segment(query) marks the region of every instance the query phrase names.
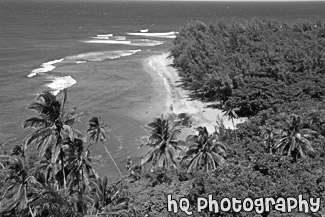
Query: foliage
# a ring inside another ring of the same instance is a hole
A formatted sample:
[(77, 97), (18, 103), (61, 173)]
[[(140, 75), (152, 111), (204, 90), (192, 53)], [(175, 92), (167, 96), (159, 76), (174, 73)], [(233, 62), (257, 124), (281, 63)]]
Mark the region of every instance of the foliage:
[[(171, 55), (183, 81), (183, 86), (191, 91), (192, 97), (212, 101), (219, 101), (217, 107), (221, 108), (230, 119), (240, 116), (249, 116), (248, 121), (237, 125), (235, 130), (226, 129), (222, 122), (218, 123), (214, 133), (209, 135), (205, 127), (197, 127), (198, 134), (188, 136), (183, 145), (186, 149), (182, 162), (178, 161), (180, 126), (189, 126), (190, 117), (183, 115), (166, 118), (162, 116), (148, 124), (149, 134), (144, 143), (151, 149), (141, 160), (139, 166), (128, 159), (127, 168), (130, 174), (124, 177), (105, 144), (107, 136), (104, 122), (98, 117), (92, 117), (88, 122), (87, 135), (73, 128), (83, 114), (66, 107), (67, 95), (66, 90), (60, 99), (49, 92), (41, 93), (28, 108), (36, 112), (37, 116), (24, 120), (23, 129), (33, 129), (23, 142), (9, 141), (0, 145), (0, 217), (12, 216), (31, 217), (48, 216), (77, 217), (81, 216), (180, 217), (187, 216), (184, 212), (173, 213), (167, 211), (167, 195), (171, 195), (175, 199), (188, 198), (194, 217), (221, 216), (225, 217), (240, 216), (246, 217), (259, 216), (254, 212), (236, 212), (212, 213), (207, 210), (199, 213), (195, 209), (198, 197), (206, 197), (211, 193), (216, 201), (226, 197), (241, 199), (249, 197), (253, 199), (263, 197), (296, 197), (303, 194), (304, 199), (319, 197), (322, 202), (320, 211), (313, 216), (324, 214), (325, 186), (325, 137), (325, 107), (323, 102), (324, 90), (324, 46), (325, 28), (323, 23), (300, 22), (291, 26), (275, 21), (260, 21), (254, 20), (244, 25), (237, 22), (226, 24), (222, 22), (208, 26), (199, 22), (187, 24), (180, 32), (175, 40)], [(107, 153), (120, 173), (121, 179), (113, 184), (105, 177), (99, 177), (92, 165), (96, 159), (91, 153), (91, 148), (101, 141)], [(296, 209), (291, 213), (283, 213), (273, 210), (258, 215), (264, 217), (295, 216), (311, 216), (310, 213), (298, 213)], [(28, 154), (31, 146), (35, 146), (38, 152), (36, 157)], [(150, 162), (153, 170), (142, 170)], [(10, 152), (9, 143), (14, 143)]]
[(170, 56), (174, 58), (173, 63), (182, 79), (184, 88), (190, 90), (193, 98), (197, 98), (206, 101), (218, 101), (216, 106), (229, 111), (237, 109), (236, 114), (242, 117), (251, 117), (261, 111), (286, 103), (292, 103), (298, 101), (310, 100), (315, 102), (323, 99), (325, 92), (324, 80), (325, 54), (324, 34), (325, 25), (323, 21), (311, 22), (302, 22), (290, 25), (276, 21), (266, 20), (253, 20), (244, 24), (234, 21), (230, 23), (220, 21), (215, 24), (207, 25), (201, 22), (191, 22), (185, 25), (179, 33), (174, 41)]
[(296, 115), (292, 115), (292, 119), (290, 120), (284, 119), (280, 124), (281, 131), (275, 136), (276, 141), (274, 145), (274, 149), (279, 149), (282, 154), (293, 155), (294, 158), (298, 157), (305, 157), (307, 151), (314, 151), (311, 145), (310, 139), (312, 139), (316, 132), (304, 127), (300, 116)]
[[(98, 117), (91, 118), (88, 124), (89, 139), (72, 126), (78, 121), (83, 113), (76, 113), (74, 109), (65, 108), (67, 94), (65, 90), (61, 102), (51, 92), (42, 92), (28, 108), (35, 111), (39, 116), (26, 119), (23, 124), (23, 128), (36, 128), (21, 144), (15, 145), (10, 154), (6, 148), (7, 143), (0, 145), (0, 174), (1, 180), (0, 193), (0, 216), (24, 216), (28, 217), (45, 216), (54, 216), (75, 217), (97, 214), (116, 216), (129, 216), (128, 213), (136, 211), (132, 208), (130, 198), (123, 184), (108, 185), (107, 178), (100, 179), (93, 168), (93, 164), (96, 158), (91, 155), (89, 147), (97, 143), (100, 138), (101, 142), (105, 136), (104, 126)], [(26, 151), (30, 144), (36, 145), (39, 155), (35, 158), (27, 158)]]
[(169, 119), (165, 119), (162, 114), (161, 118), (157, 118), (152, 122), (147, 125), (150, 130), (151, 135), (147, 138), (147, 142), (144, 144), (152, 148), (146, 155), (146, 156), (141, 159), (141, 165), (144, 165), (150, 162), (152, 163), (152, 169), (157, 168), (170, 168), (171, 166), (176, 167), (176, 163), (175, 158), (177, 147), (178, 142), (176, 139), (178, 135), (179, 135), (181, 131), (178, 127), (178, 125), (174, 125), (170, 126)]
[(106, 140), (106, 133), (105, 129), (106, 125), (104, 123), (100, 118), (96, 117), (92, 117), (89, 121), (88, 124), (89, 128), (87, 131), (89, 134), (91, 143), (90, 143), (88, 147), (93, 143), (97, 143), (99, 138), (102, 143), (106, 152), (113, 162), (121, 177), (122, 177), (122, 175), (121, 171), (117, 165), (115, 161), (110, 153), (104, 143)]
[(219, 141), (216, 135), (209, 135), (205, 127), (199, 127), (197, 130), (199, 131), (199, 135), (191, 135), (187, 137), (186, 142), (188, 146), (188, 150), (182, 160), (190, 160), (188, 163), (188, 172), (191, 172), (204, 169), (203, 170), (207, 172), (211, 170), (215, 170), (219, 166), (223, 166), (227, 164), (225, 159), (226, 155), (226, 148), (223, 143)]

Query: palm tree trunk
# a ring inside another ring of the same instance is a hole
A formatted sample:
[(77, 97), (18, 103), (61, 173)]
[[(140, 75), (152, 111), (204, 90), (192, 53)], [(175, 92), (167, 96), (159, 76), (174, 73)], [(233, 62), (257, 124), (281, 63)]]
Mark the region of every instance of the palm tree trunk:
[(35, 215), (32, 211), (31, 207), (29, 205), (29, 213), (30, 213), (32, 217), (35, 217)]
[(237, 135), (236, 128), (235, 127), (233, 118), (231, 119), (232, 121), (233, 127), (235, 134), (235, 138), (237, 142)]
[(103, 143), (103, 145), (107, 153), (113, 162), (119, 173), (122, 178), (123, 176), (118, 166), (113, 158), (108, 150), (105, 145), (105, 143)]
[[(63, 157), (63, 154), (61, 154), (61, 170), (62, 168), (63, 179), (64, 189), (66, 189), (66, 177), (64, 169), (64, 164), (63, 159), (64, 161)], [(61, 149), (61, 153), (63, 152), (62, 147)]]
[(27, 183), (28, 182), (24, 183), (24, 195), (25, 199), (24, 197), (25, 202), (24, 207), (25, 209), (27, 206), (27, 200), (28, 202), (27, 193)]

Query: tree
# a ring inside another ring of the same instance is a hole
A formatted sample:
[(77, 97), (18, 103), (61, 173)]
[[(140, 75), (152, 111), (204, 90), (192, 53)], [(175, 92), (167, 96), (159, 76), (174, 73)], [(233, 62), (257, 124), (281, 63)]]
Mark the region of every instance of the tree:
[(325, 95), (325, 76), (321, 73), (325, 70), (324, 57), (324, 25), (324, 21), (310, 22), (301, 22), (291, 25), (274, 20), (253, 20), (244, 24), (238, 21), (228, 22), (220, 21), (208, 26), (200, 22), (190, 22), (183, 27), (173, 42), (174, 45), (169, 55), (173, 58), (173, 65), (177, 70), (182, 82), (182, 86), (190, 91), (190, 97), (204, 101), (216, 102), (215, 106), (219, 108), (230, 107), (229, 109), (240, 108), (236, 112), (239, 117), (251, 117), (262, 111), (287, 103), (292, 103), (303, 100), (322, 101)]
[(237, 108), (234, 108), (228, 107), (223, 109), (224, 115), (224, 116), (228, 116), (228, 119), (232, 121), (233, 129), (234, 127), (235, 137), (237, 141), (237, 135), (234, 123), (234, 119), (237, 118), (238, 118), (238, 116), (236, 112), (237, 112), (241, 109)]
[(89, 176), (97, 176), (96, 172), (93, 169), (91, 164), (93, 159), (90, 155), (90, 153), (88, 150), (84, 150), (84, 144), (82, 140), (78, 139), (71, 140), (70, 137), (64, 141), (64, 144), (63, 148), (66, 154), (65, 163), (65, 168), (68, 179), (68, 186), (71, 192), (77, 191), (83, 194), (88, 192), (86, 191), (89, 185)]
[(199, 127), (198, 130), (199, 133), (197, 137), (196, 135), (187, 137), (186, 142), (189, 148), (182, 160), (182, 161), (190, 159), (187, 171), (190, 172), (201, 170), (203, 169), (206, 173), (211, 170), (215, 170), (219, 166), (223, 166), (227, 164), (225, 159), (226, 155), (226, 148), (222, 142), (218, 141), (216, 134), (209, 135), (205, 127)]
[(225, 116), (227, 116), (229, 120), (231, 120), (234, 128), (235, 130), (234, 119), (238, 118), (238, 116), (236, 112), (240, 110), (239, 108), (225, 108), (223, 109), (224, 115)]
[[(23, 129), (30, 128), (34, 128), (37, 130), (32, 133), (28, 135), (24, 142), (25, 142), (26, 146), (33, 144), (37, 145), (37, 149), (39, 152), (39, 154), (42, 158), (46, 153), (46, 152), (50, 153), (51, 163), (53, 164), (57, 163), (59, 155), (61, 156), (60, 160), (61, 164), (61, 169), (64, 173), (64, 161), (63, 163), (64, 154), (62, 148), (62, 144), (63, 140), (67, 137), (74, 138), (84, 138), (84, 135), (80, 132), (71, 126), (77, 121), (78, 121), (82, 113), (79, 114), (75, 113), (75, 108), (70, 111), (66, 111), (65, 106), (67, 98), (67, 93), (66, 88), (63, 92), (63, 97), (60, 103), (50, 91), (46, 91), (42, 93), (37, 97), (37, 101), (32, 103), (27, 109), (34, 110), (38, 115), (38, 117), (32, 117), (25, 120), (23, 124)], [(66, 178), (63, 172), (63, 184), (66, 188)], [(56, 172), (55, 170), (52, 171)]]
[(97, 143), (99, 139), (102, 142), (106, 152), (109, 156), (113, 162), (121, 177), (123, 176), (120, 169), (119, 168), (114, 159), (110, 153), (105, 145), (106, 137), (106, 133), (105, 128), (106, 126), (102, 120), (101, 122), (101, 119), (97, 117), (93, 117), (89, 120), (88, 125), (89, 127), (87, 131), (88, 132), (90, 137), (90, 141), (91, 141), (87, 149), (88, 151), (89, 146), (94, 143)]
[(150, 130), (150, 135), (144, 145), (148, 145), (151, 149), (146, 155), (146, 156), (141, 159), (141, 166), (142, 166), (150, 162), (152, 163), (152, 169), (157, 167), (170, 169), (170, 166), (176, 167), (176, 162), (174, 158), (176, 154), (176, 150), (178, 150), (178, 145), (177, 137), (181, 132), (181, 131), (177, 124), (170, 126), (169, 119), (165, 119), (163, 115), (160, 116), (162, 117), (154, 119), (155, 120), (147, 125)]
[(39, 193), (40, 189), (37, 189), (32, 186), (37, 181), (26, 163), (25, 154), (25, 148), (24, 144), (14, 146), (11, 155), (6, 154), (0, 155), (1, 165), (7, 165), (3, 168), (7, 173), (6, 182), (4, 186), (3, 193), (0, 198), (0, 205), (1, 210), (4, 210), (6, 214), (11, 215), (16, 215), (21, 212), (26, 212), (30, 206), (29, 207), (30, 202), (34, 200), (36, 195)]
[(261, 135), (263, 139), (263, 143), (265, 147), (267, 153), (273, 153), (275, 144), (275, 136), (277, 131), (275, 130), (273, 125), (267, 124), (265, 126), (261, 127)]
[(314, 135), (318, 133), (305, 127), (304, 123), (299, 115), (293, 114), (290, 118), (284, 117), (278, 126), (281, 130), (276, 136), (276, 140), (274, 148), (280, 151), (280, 153), (285, 155), (292, 156), (295, 160), (299, 157), (305, 157), (307, 151), (314, 151), (313, 146), (312, 148), (310, 139), (314, 137)]

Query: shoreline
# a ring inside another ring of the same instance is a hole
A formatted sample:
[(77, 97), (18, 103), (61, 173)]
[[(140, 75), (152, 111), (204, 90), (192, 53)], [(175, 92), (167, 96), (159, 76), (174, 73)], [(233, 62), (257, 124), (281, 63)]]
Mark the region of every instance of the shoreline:
[[(169, 53), (161, 53), (163, 54), (153, 55), (149, 57), (144, 60), (145, 69), (146, 71), (150, 70), (149, 74), (155, 74), (155, 76), (160, 78), (164, 85), (167, 94), (163, 113), (168, 115), (169, 114), (176, 114), (186, 113), (191, 116), (192, 124), (191, 128), (186, 128), (181, 131), (189, 131), (187, 135), (194, 133), (196, 128), (200, 126), (206, 127), (210, 134), (214, 132), (217, 121), (222, 119), (224, 124), (226, 128), (234, 128), (231, 120), (224, 116), (222, 110), (216, 109), (206, 107), (212, 103), (205, 103), (197, 100), (193, 100), (188, 97), (188, 91), (183, 89), (179, 86), (180, 82), (180, 77), (179, 77), (176, 69), (171, 66), (173, 61), (171, 58), (167, 59)], [(244, 121), (244, 119), (234, 119), (234, 123), (235, 125)]]

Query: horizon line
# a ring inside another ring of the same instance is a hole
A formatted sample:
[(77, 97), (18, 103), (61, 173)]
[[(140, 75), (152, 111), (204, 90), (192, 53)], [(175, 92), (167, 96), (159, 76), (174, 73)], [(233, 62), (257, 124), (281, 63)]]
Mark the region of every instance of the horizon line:
[[(156, 1), (160, 1), (177, 2), (198, 2), (325, 2), (325, 0), (76, 0), (77, 1), (118, 1), (134, 2), (139, 1), (139, 2), (144, 1), (152, 1), (152, 2)], [(66, 0), (67, 1), (76, 1), (74, 0)], [(62, 1), (66, 1), (64, 0), (62, 0)]]

